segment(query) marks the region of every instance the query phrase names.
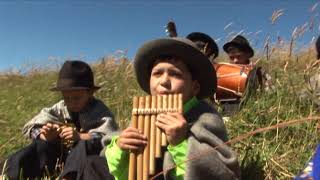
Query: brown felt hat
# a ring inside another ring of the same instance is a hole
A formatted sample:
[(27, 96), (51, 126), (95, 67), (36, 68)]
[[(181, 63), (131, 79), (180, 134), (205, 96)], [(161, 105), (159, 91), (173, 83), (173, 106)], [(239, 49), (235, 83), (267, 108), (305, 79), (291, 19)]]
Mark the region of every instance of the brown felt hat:
[(150, 82), (151, 71), (153, 67), (155, 60), (160, 57), (175, 57), (181, 59), (187, 66), (192, 74), (193, 79), (198, 80), (200, 87), (200, 91), (197, 97), (201, 99), (210, 96), (214, 94), (217, 86), (217, 80), (216, 73), (214, 68), (207, 57), (200, 51), (199, 51), (194, 43), (188, 39), (182, 38), (162, 38), (149, 41), (143, 44), (138, 50), (134, 60), (134, 66), (137, 79), (140, 86), (145, 92), (150, 93)]
[(56, 86), (56, 87), (50, 89), (54, 91), (73, 90), (82, 90), (95, 89), (99, 89), (100, 87), (94, 85), (94, 80), (93, 73), (90, 67), (87, 63), (77, 60), (73, 60), (75, 61), (67, 61), (65, 62), (60, 70), (59, 75)]
[(230, 46), (231, 47), (235, 47), (241, 50), (242, 51), (249, 53), (249, 56), (252, 57), (254, 56), (254, 51), (250, 45), (247, 39), (244, 37), (240, 35), (237, 36), (229, 42), (228, 42), (225, 44), (224, 44), (223, 48), (226, 53), (230, 52), (229, 51)]

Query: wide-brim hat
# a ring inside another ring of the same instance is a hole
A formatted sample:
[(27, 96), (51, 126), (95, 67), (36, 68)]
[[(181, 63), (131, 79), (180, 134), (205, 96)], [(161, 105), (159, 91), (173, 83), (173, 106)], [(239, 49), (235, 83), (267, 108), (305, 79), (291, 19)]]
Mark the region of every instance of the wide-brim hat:
[(138, 50), (134, 60), (134, 66), (137, 79), (140, 86), (145, 92), (150, 93), (150, 81), (151, 71), (153, 67), (155, 61), (160, 57), (175, 57), (180, 59), (186, 64), (190, 71), (192, 75), (193, 79), (198, 80), (200, 87), (200, 91), (197, 96), (197, 97), (201, 99), (209, 96), (214, 94), (217, 86), (217, 80), (216, 73), (214, 68), (207, 57), (203, 53), (197, 49), (196, 45), (191, 41), (187, 39), (183, 38), (163, 38), (149, 41), (143, 44)]
[(93, 73), (89, 65), (82, 61), (76, 60), (74, 61), (66, 61), (62, 66), (59, 72), (58, 81), (57, 79), (56, 87), (51, 88), (51, 90), (55, 91), (76, 90), (87, 90), (92, 89), (96, 90), (100, 88), (100, 87), (94, 85), (94, 80)]
[(250, 45), (247, 39), (244, 37), (240, 35), (237, 36), (229, 42), (228, 42), (225, 44), (224, 44), (223, 48), (226, 53), (230, 52), (229, 51), (230, 46), (231, 47), (235, 47), (241, 50), (242, 51), (249, 53), (250, 58), (254, 56), (254, 51)]
[(208, 43), (208, 48), (212, 49), (212, 53), (210, 55), (214, 54), (213, 59), (214, 59), (219, 55), (219, 51), (218, 46), (214, 40), (215, 39), (213, 39), (208, 35), (204, 33), (200, 32), (194, 32), (190, 33), (190, 34), (186, 36), (186, 38), (194, 42), (199, 41), (206, 43)]

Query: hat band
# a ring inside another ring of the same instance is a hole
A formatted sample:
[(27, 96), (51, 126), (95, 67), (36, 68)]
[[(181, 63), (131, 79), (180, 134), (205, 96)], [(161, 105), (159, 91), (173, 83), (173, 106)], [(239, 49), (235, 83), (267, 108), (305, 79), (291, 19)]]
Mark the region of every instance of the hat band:
[(57, 88), (80, 88), (78, 87), (87, 88), (93, 88), (94, 86), (92, 81), (89, 81), (86, 79), (79, 81), (81, 80), (67, 79), (59, 79), (57, 83)]

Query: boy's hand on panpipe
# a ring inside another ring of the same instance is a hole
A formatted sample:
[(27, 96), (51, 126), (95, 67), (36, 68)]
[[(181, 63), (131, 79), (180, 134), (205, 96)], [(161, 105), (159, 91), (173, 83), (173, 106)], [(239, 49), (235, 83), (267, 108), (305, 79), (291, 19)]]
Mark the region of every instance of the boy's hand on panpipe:
[(75, 128), (67, 126), (62, 126), (61, 129), (61, 131), (59, 135), (61, 139), (66, 140), (73, 140), (75, 142), (79, 140), (80, 140), (80, 135), (76, 130)]
[(50, 141), (54, 140), (58, 137), (59, 133), (58, 128), (59, 130), (59, 125), (50, 123), (46, 123), (48, 124), (43, 125), (41, 129), (40, 139), (41, 137), (41, 139), (46, 141)]
[(125, 150), (131, 151), (132, 150), (142, 150), (143, 148), (147, 143), (147, 138), (141, 131), (140, 133), (138, 129), (132, 127), (128, 127), (121, 133), (116, 143), (120, 149)]
[(168, 142), (172, 145), (176, 145), (180, 143), (186, 138), (187, 134), (187, 122), (183, 116), (183, 115), (177, 112), (172, 113), (168, 112), (169, 113), (163, 113), (158, 115), (157, 117), (156, 126), (163, 130), (167, 137)]

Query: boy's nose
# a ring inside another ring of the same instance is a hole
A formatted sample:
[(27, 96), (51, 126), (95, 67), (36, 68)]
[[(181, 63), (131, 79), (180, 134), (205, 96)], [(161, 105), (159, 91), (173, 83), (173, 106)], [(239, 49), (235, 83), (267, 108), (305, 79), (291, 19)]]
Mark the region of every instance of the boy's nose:
[(163, 74), (165, 75), (161, 76), (160, 83), (162, 86), (168, 86), (170, 84), (170, 80), (168, 75), (167, 74)]

